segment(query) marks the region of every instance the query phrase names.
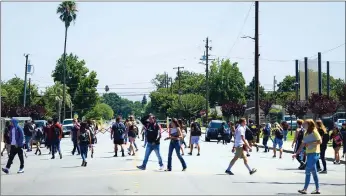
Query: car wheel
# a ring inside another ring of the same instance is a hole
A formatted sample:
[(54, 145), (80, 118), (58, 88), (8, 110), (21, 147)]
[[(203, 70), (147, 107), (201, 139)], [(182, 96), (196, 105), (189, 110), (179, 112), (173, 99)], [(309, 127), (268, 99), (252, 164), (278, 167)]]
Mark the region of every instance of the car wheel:
[(205, 136), (205, 140), (206, 142), (210, 142), (210, 140), (211, 139), (207, 138), (207, 136)]
[(66, 135), (62, 134), (62, 138), (66, 137), (64, 136)]

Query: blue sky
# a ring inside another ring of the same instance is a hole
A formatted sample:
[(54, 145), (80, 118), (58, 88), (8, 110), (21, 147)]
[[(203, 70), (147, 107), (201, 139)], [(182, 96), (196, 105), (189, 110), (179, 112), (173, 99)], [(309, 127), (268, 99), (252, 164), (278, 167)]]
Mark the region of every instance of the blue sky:
[[(198, 59), (203, 55), (204, 45), (203, 41), (208, 35), (211, 40), (212, 55), (223, 58), (227, 56), (238, 63), (247, 83), (251, 80), (254, 74), (253, 58), (254, 54), (254, 42), (248, 39), (236, 39), (240, 31), (251, 4), (250, 2), (208, 3), (177, 3), (100, 2), (96, 3), (86, 2), (77, 2), (79, 11), (76, 23), (69, 28), (68, 37), (67, 52), (72, 52), (85, 60), (89, 69), (97, 71), (99, 81), (100, 93), (106, 84), (113, 88), (125, 88), (111, 90), (121, 95), (140, 94), (148, 93), (154, 88), (150, 81), (157, 73), (168, 72), (170, 76), (175, 76), (174, 66), (184, 66), (186, 70), (203, 73), (205, 68), (200, 64)], [(313, 56), (339, 45), (345, 43), (345, 4), (341, 2), (292, 2), (282, 3), (261, 2), (259, 15), (260, 51), (261, 56), (260, 67), (260, 83), (268, 90), (273, 89), (273, 76), (276, 75), (277, 80), (281, 81), (286, 74), (294, 75), (294, 60)], [(37, 84), (41, 89), (52, 84), (51, 73), (55, 66), (57, 60), (63, 52), (64, 32), (64, 26), (56, 14), (57, 2), (2, 2), (1, 9), (1, 80), (7, 80), (15, 76), (24, 78), (25, 53), (31, 54), (30, 61), (35, 67), (35, 72), (32, 76), (32, 81)], [(332, 51), (322, 54), (322, 61), (331, 60), (331, 76), (345, 79), (345, 45)], [(254, 7), (253, 7), (245, 24), (241, 35), (254, 35)], [(142, 96), (125, 96), (132, 100), (141, 100)], [(327, 69), (324, 61), (323, 70)], [(235, 42), (235, 46), (230, 50)]]

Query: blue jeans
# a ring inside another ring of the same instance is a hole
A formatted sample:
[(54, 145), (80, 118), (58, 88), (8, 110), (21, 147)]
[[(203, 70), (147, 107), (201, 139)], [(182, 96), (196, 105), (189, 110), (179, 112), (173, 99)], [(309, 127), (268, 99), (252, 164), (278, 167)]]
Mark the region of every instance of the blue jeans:
[(88, 144), (80, 144), (80, 148), (82, 160), (85, 162), (87, 161), (88, 149)]
[(175, 150), (178, 158), (179, 159), (181, 163), (183, 168), (186, 168), (187, 167), (185, 162), (183, 158), (180, 153), (180, 148), (181, 144), (180, 141), (176, 140), (171, 140), (169, 147), (168, 158), (168, 162), (167, 169), (170, 170), (172, 169), (172, 158), (173, 150)]
[(286, 141), (287, 141), (288, 130), (283, 130), (283, 140)]
[(31, 145), (30, 144), (32, 136), (25, 136), (25, 143), (27, 150), (31, 150)]
[(77, 140), (73, 140), (73, 147), (74, 145), (72, 152), (73, 155), (77, 149), (78, 154), (80, 154), (80, 146), (78, 144)]
[(145, 135), (144, 142), (144, 146), (145, 148), (148, 142), (147, 141), (147, 137)]
[(147, 143), (145, 154), (145, 155), (142, 166), (143, 166), (145, 169), (150, 155), (153, 150), (155, 152), (159, 162), (160, 167), (164, 166), (163, 165), (162, 159), (160, 153), (160, 144), (155, 144)]
[(269, 136), (265, 136), (264, 135), (263, 140), (262, 142), (264, 147), (266, 151), (269, 150), (267, 143), (268, 143)]
[(56, 152), (60, 152), (58, 153), (61, 154), (60, 144), (60, 140), (59, 139), (54, 141), (52, 141), (52, 154), (54, 158)]
[(307, 156), (307, 158), (305, 172), (306, 176), (305, 177), (305, 183), (304, 188), (306, 191), (310, 183), (311, 173), (315, 182), (316, 190), (319, 190), (319, 180), (318, 178), (316, 164), (319, 159), (320, 156), (319, 153), (308, 153)]

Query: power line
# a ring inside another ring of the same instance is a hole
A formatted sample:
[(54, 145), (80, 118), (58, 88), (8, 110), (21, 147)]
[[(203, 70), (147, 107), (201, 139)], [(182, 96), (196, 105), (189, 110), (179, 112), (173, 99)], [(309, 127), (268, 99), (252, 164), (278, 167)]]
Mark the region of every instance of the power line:
[(227, 54), (227, 56), (230, 54), (237, 43), (240, 37), (243, 32), (243, 30), (250, 14), (251, 10), (253, 6), (253, 4), (252, 2), (245, 18), (239, 33), (237, 37), (235, 42), (233, 44), (231, 48)]
[[(327, 50), (323, 52), (321, 52), (321, 54), (325, 54), (332, 51), (337, 49), (345, 45), (345, 43), (341, 44), (333, 48)], [(317, 56), (319, 55), (314, 55), (310, 57), (308, 58), (312, 58)]]

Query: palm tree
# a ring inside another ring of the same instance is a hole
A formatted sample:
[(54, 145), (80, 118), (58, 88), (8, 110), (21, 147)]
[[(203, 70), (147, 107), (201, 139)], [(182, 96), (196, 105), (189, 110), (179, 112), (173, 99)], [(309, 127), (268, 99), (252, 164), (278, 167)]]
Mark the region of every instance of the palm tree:
[(64, 52), (64, 57), (63, 76), (63, 85), (64, 83), (63, 90), (63, 119), (65, 119), (66, 111), (65, 107), (66, 97), (66, 52), (67, 32), (67, 31), (70, 26), (71, 22), (73, 22), (75, 21), (77, 16), (76, 14), (78, 11), (76, 7), (76, 3), (73, 1), (64, 1), (58, 6), (56, 14), (59, 14), (59, 17), (62, 22), (64, 22), (65, 26), (65, 33)]

